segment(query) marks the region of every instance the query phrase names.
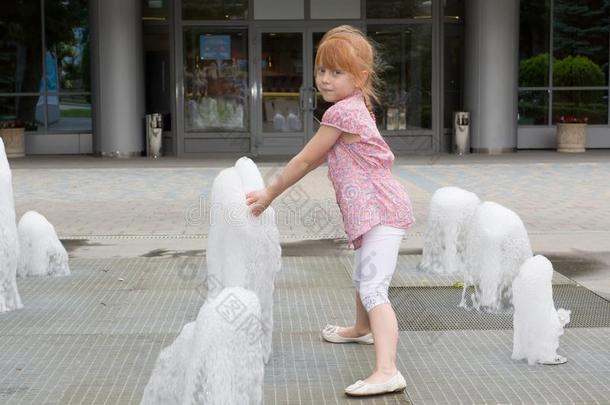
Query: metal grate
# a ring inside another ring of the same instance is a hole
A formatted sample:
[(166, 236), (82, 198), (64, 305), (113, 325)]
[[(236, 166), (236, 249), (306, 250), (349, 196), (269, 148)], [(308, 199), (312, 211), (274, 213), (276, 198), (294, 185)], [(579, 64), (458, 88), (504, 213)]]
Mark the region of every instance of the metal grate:
[[(462, 289), (446, 287), (390, 287), (389, 296), (396, 313), (399, 330), (406, 331), (463, 330), (479, 330), (512, 329), (512, 311), (498, 314), (485, 313), (458, 307), (461, 297)], [(610, 327), (610, 302), (583, 287), (574, 285), (556, 285), (552, 288), (556, 308), (564, 308), (572, 311), (571, 320), (567, 327), (572, 328), (597, 327)]]

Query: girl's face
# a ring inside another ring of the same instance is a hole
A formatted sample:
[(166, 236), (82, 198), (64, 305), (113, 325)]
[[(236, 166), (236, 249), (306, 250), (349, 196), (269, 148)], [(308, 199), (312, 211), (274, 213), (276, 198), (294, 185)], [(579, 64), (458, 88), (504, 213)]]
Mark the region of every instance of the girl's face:
[(316, 69), (316, 73), (315, 77), (317, 88), (326, 102), (336, 102), (350, 96), (355, 92), (357, 88), (352, 75), (340, 69), (334, 68), (329, 68), (322, 66), (318, 66)]

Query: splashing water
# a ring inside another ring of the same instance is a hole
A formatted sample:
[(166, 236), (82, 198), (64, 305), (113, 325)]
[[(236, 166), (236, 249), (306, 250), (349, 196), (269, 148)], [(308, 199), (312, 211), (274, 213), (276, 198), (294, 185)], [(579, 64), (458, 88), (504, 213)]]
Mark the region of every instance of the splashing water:
[(12, 176), (6, 155), (3, 141), (0, 138), (0, 312), (4, 312), (18, 309), (23, 307), (20, 296), (17, 289), (16, 278), (16, 273), (19, 261), (19, 244), (16, 223), (12, 183)]
[(201, 308), (195, 322), (187, 324), (175, 341), (161, 352), (156, 362), (153, 373), (146, 387), (141, 401), (141, 405), (188, 405), (261, 404), (263, 395), (264, 365), (261, 342), (262, 334), (259, 301), (254, 293), (240, 287), (224, 288), (215, 298), (207, 300)]
[(459, 274), (464, 272), (464, 259), (467, 231), (475, 211), (481, 201), (476, 194), (457, 187), (444, 187), (437, 190), (432, 196), (428, 221), (422, 253), (422, 260), (418, 267), (421, 271), (443, 274)]
[(195, 323), (187, 324), (173, 344), (162, 351), (158, 358), (141, 403), (155, 405), (188, 404), (262, 404), (264, 365), (270, 358), (273, 323), (273, 295), (275, 275), (281, 266), (281, 251), (274, 210), (270, 207), (258, 217), (251, 215), (245, 201), (245, 192), (265, 187), (262, 178), (255, 164), (250, 159), (241, 158), (234, 167), (223, 170), (217, 175), (212, 186), (210, 227), (207, 252), (207, 274), (208, 294)]
[(264, 182), (262, 177), (255, 163), (250, 159), (246, 157), (242, 157), (235, 162), (235, 167), (242, 182), (242, 187), (245, 193), (252, 191), (257, 190), (264, 188)]
[(513, 299), (514, 307), (513, 322), (514, 334), (512, 358), (516, 360), (526, 359), (530, 365), (537, 363), (555, 363), (566, 361), (556, 354), (559, 346), (559, 338), (563, 333), (564, 327), (569, 321), (571, 312), (563, 309), (555, 310), (552, 293), (552, 285), (553, 267), (550, 261), (544, 256), (536, 255), (525, 262), (521, 267), (518, 274), (513, 283)]
[(239, 287), (225, 288), (216, 299), (210, 301), (201, 310), (197, 320), (194, 332), (195, 351), (190, 354), (194, 359), (186, 373), (186, 389), (183, 404), (262, 404), (264, 369), (264, 363), (261, 340), (262, 336), (261, 308), (257, 296), (251, 291)]
[(244, 285), (246, 276), (245, 259), (243, 253), (246, 243), (247, 233), (250, 228), (247, 224), (248, 220), (245, 205), (245, 197), (238, 173), (233, 167), (221, 171), (214, 180), (211, 193), (210, 216), (210, 225), (206, 255), (207, 265), (208, 293), (211, 299), (226, 286), (239, 285)]
[(191, 355), (194, 350), (194, 343), (193, 338), (195, 326), (195, 322), (190, 322), (185, 325), (176, 339), (172, 344), (161, 351), (156, 361), (153, 372), (146, 387), (141, 401), (141, 405), (176, 405), (181, 404), (185, 391), (186, 372), (191, 360)]
[(242, 156), (237, 162), (235, 167), (222, 170), (215, 179), (212, 186), (210, 228), (208, 237), (207, 262), (208, 295), (213, 298), (222, 288), (236, 286), (244, 287), (256, 293), (260, 301), (264, 328), (263, 349), (265, 362), (269, 361), (271, 355), (273, 320), (273, 297), (275, 276), (281, 267), (281, 249), (279, 239), (279, 232), (275, 222), (275, 213), (272, 207), (268, 207), (260, 216), (256, 217), (251, 214), (245, 202), (245, 193), (265, 186), (262, 177), (253, 161)]
[(505, 207), (493, 202), (484, 202), (477, 207), (468, 233), (465, 252), (465, 262), (464, 285), (460, 306), (468, 308), (465, 297), (468, 286), (474, 286), (475, 292), (471, 295), (472, 305), (475, 309), (490, 312), (496, 312), (510, 308), (512, 304), (512, 282), (518, 273), (520, 267), (527, 259), (532, 257), (532, 252), (525, 226), (517, 214)]
[(35, 211), (28, 211), (21, 218), (18, 225), (19, 242), (21, 251), (19, 264), (17, 274), (20, 277), (43, 276), (59, 276), (70, 275), (70, 271), (68, 261), (68, 254), (58, 238), (54, 228), (44, 216)]

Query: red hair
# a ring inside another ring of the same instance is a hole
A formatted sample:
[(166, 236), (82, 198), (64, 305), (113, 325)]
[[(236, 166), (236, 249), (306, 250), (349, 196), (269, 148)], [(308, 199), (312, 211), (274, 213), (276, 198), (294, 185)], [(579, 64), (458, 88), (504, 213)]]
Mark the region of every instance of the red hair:
[(322, 66), (331, 69), (335, 68), (345, 71), (351, 75), (358, 84), (368, 108), (372, 111), (372, 103), (378, 101), (378, 92), (377, 90), (378, 82), (375, 47), (369, 39), (358, 29), (348, 25), (343, 25), (334, 28), (326, 33), (323, 37), (318, 48), (315, 60), (315, 70)]

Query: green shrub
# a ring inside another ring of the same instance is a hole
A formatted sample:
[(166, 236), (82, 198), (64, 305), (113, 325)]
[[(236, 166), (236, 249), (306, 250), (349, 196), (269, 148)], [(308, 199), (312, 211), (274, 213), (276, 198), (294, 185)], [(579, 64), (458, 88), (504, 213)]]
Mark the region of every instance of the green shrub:
[(528, 59), (525, 59), (520, 62), (519, 73), (519, 85), (523, 87), (528, 87), (545, 86), (547, 83), (549, 57), (548, 53), (542, 53)]
[(555, 86), (564, 86), (568, 87), (577, 86), (601, 86), (605, 85), (605, 80), (603, 71), (598, 65), (587, 57), (578, 55), (580, 56), (568, 56), (563, 59), (554, 61), (553, 70), (553, 81)]
[[(605, 85), (605, 76), (600, 66), (587, 57), (579, 55), (577, 56), (568, 56), (563, 59), (555, 59), (553, 63), (553, 81), (555, 86), (563, 86), (567, 87), (580, 86), (601, 86)], [(547, 86), (547, 81), (549, 57), (548, 53), (542, 53), (521, 61), (519, 69), (519, 86), (526, 87)]]

